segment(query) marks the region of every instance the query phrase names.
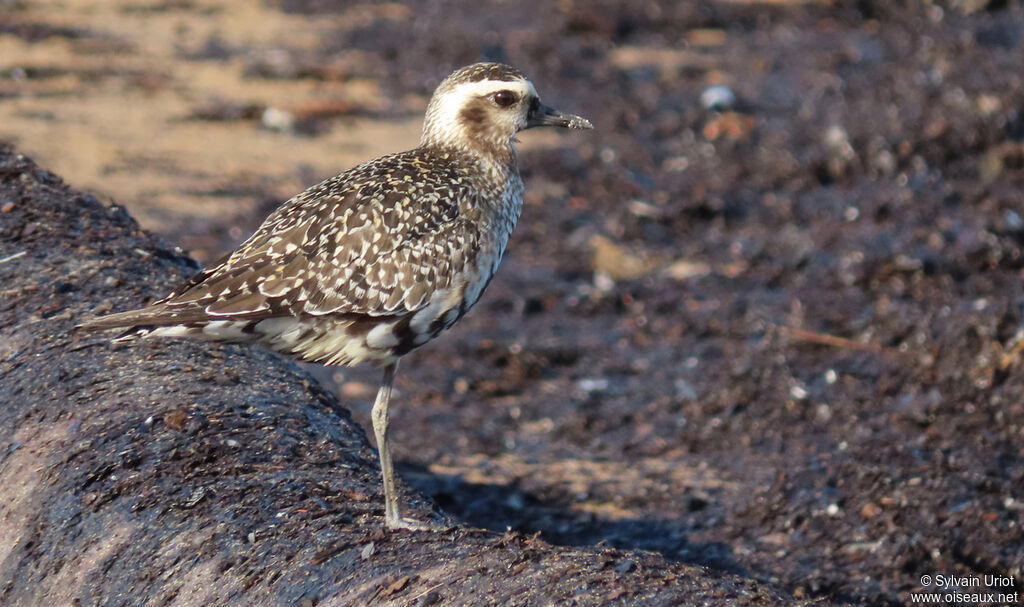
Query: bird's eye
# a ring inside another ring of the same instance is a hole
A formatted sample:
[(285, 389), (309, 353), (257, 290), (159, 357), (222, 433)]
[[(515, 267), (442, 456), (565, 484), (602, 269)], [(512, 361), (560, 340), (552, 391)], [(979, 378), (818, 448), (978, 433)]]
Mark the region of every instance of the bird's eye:
[(496, 105), (503, 108), (506, 108), (514, 104), (517, 100), (515, 93), (507, 90), (495, 92), (492, 98)]

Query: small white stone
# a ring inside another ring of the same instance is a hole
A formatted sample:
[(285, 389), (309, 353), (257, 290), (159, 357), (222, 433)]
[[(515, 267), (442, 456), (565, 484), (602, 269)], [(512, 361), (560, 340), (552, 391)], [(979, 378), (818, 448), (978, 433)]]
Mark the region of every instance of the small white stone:
[(262, 114), (261, 121), (265, 128), (276, 131), (289, 131), (294, 127), (295, 119), (294, 115), (288, 111), (273, 107), (267, 107)]
[(609, 383), (608, 379), (604, 378), (586, 378), (579, 380), (577, 386), (581, 391), (590, 393), (593, 392), (601, 392), (607, 390)]
[(705, 89), (700, 96), (700, 103), (703, 108), (710, 111), (721, 111), (730, 109), (736, 104), (736, 97), (731, 89), (723, 85), (714, 85)]

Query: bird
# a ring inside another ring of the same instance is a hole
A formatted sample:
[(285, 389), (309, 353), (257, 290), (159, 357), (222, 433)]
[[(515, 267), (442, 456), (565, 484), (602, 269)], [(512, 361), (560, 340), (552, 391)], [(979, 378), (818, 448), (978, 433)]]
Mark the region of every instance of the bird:
[(252, 342), (305, 361), (348, 366), (370, 361), (383, 371), (371, 416), (382, 473), (386, 528), (408, 530), (431, 529), (433, 524), (404, 515), (397, 496), (389, 440), (389, 410), (392, 388), (400, 359), (456, 323), (476, 303), (495, 274), (523, 206), (524, 185), (518, 170), (517, 133), (536, 127), (593, 129), (589, 120), (543, 105), (532, 82), (519, 70), (503, 63), (483, 62), (456, 69), (437, 86), (427, 106), (419, 146), (408, 151), (381, 156), (318, 183), (283, 203), (238, 248), (167, 295), (143, 308), (94, 318), (79, 326), (85, 330), (122, 329), (118, 342), (148, 337), (195, 337), (218, 342)]

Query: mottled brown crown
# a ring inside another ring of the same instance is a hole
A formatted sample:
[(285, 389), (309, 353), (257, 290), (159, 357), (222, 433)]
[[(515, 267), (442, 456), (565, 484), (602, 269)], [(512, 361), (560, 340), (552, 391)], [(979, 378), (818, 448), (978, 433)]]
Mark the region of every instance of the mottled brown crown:
[(460, 84), (488, 80), (512, 82), (526, 79), (525, 74), (513, 67), (505, 64), (484, 62), (474, 64), (458, 69), (447, 77), (437, 88), (437, 93), (443, 93)]

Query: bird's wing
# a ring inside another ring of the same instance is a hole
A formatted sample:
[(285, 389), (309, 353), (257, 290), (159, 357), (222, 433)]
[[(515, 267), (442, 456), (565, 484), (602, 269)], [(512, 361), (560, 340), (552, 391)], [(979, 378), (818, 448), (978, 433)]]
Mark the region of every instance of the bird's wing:
[(251, 320), (294, 315), (352, 314), (378, 316), (406, 314), (426, 307), (433, 293), (451, 286), (452, 279), (471, 261), (465, 252), (475, 250), (478, 231), (472, 229), (478, 210), (471, 200), (471, 190), (459, 168), (452, 163), (430, 162), (413, 152), (381, 158), (314, 186), (280, 206), (245, 243), (218, 265), (203, 272), (165, 298), (140, 311), (98, 319), (92, 326), (160, 325), (224, 319)]

